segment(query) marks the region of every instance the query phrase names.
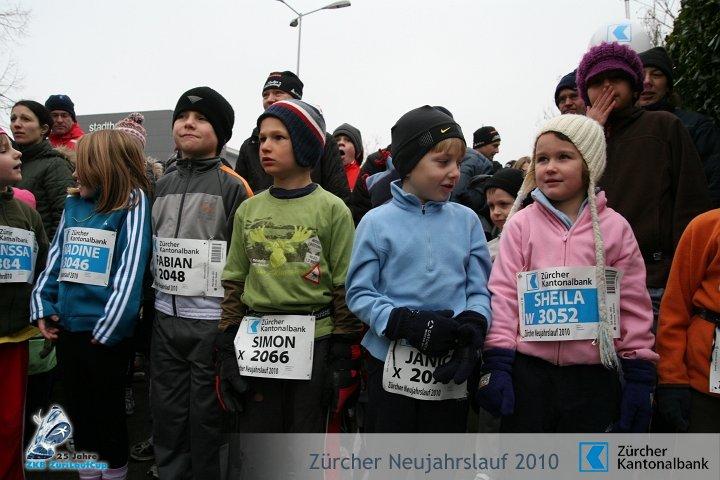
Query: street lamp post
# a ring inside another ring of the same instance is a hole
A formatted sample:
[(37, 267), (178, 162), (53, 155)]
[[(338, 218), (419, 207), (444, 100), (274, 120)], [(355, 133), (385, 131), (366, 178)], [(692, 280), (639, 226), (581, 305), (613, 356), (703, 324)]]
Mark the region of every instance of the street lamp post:
[(297, 11), (284, 0), (276, 0), (278, 1), (286, 6), (294, 12), (298, 16), (290, 22), (290, 27), (298, 27), (298, 36), (297, 59), (296, 74), (300, 76), (300, 57), (301, 47), (302, 25), (302, 21), (303, 17), (322, 10), (337, 9), (351, 6), (351, 2), (348, 0), (343, 0), (337, 1), (317, 9), (303, 13)]

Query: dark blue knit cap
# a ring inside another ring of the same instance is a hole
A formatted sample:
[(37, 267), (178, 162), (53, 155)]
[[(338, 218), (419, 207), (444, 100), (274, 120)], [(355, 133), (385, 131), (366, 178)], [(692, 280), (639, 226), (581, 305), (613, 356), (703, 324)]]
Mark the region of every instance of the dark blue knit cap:
[(568, 89), (577, 90), (576, 79), (576, 69), (562, 77), (555, 90), (554, 98), (556, 107), (558, 104), (560, 91), (564, 89)]
[(325, 122), (321, 112), (311, 105), (300, 100), (288, 99), (273, 103), (257, 120), (258, 130), (262, 121), (268, 117), (278, 118), (285, 126), (289, 133), (296, 163), (303, 167), (313, 168), (322, 157), (325, 145)]

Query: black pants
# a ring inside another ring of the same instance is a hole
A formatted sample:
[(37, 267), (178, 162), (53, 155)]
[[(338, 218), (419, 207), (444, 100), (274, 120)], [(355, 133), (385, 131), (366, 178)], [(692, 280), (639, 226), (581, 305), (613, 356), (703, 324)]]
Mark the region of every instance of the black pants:
[(439, 401), (419, 400), (385, 391), (382, 384), (384, 363), (369, 355), (366, 364), (368, 375), (368, 398), (366, 422), (366, 433), (464, 433), (466, 429), (468, 406), (467, 400), (445, 400)]
[(556, 433), (605, 432), (619, 417), (619, 409), (621, 397), (621, 388), (617, 372), (609, 370), (601, 365), (583, 365), (557, 366), (538, 358), (517, 353), (513, 367), (513, 379), (515, 398), (515, 408), (513, 414), (502, 419), (500, 431), (504, 433)]
[(62, 331), (56, 344), (58, 363), (62, 371), (67, 393), (63, 406), (73, 427), (73, 435), (76, 450), (97, 453), (100, 461), (108, 462), (110, 468), (119, 468), (125, 465), (128, 459), (128, 436), (126, 422), (124, 396), (124, 380), (129, 352), (129, 341), (125, 340), (115, 346), (110, 347), (99, 344), (91, 344), (91, 332), (74, 332)]

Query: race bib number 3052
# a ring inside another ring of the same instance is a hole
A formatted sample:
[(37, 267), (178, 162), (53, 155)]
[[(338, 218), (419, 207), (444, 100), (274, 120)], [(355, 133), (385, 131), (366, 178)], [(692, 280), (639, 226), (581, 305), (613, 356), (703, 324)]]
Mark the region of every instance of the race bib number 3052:
[(281, 379), (310, 380), (312, 373), (315, 329), (315, 317), (302, 315), (268, 315), (260, 317), (249, 316), (243, 318), (234, 342), (240, 375)]
[(155, 237), (153, 242), (154, 282), (153, 287), (162, 292), (174, 295), (224, 297), (224, 290), (221, 285), (221, 277), (226, 261), (227, 242), (214, 240), (179, 239)]
[(0, 226), (0, 283), (32, 283), (35, 261), (38, 249), (34, 232), (18, 228), (4, 226)]
[[(557, 267), (518, 273), (517, 279), (520, 331), (522, 339), (526, 341), (555, 341), (596, 339), (599, 319), (597, 283), (595, 273), (595, 267)], [(613, 329), (615, 339), (619, 337), (619, 288), (621, 272), (613, 268), (606, 268), (605, 273), (606, 283), (607, 315)]]
[(59, 280), (63, 281), (102, 286), (108, 286), (116, 237), (116, 232), (99, 229), (73, 227), (65, 229)]
[(448, 352), (445, 356), (436, 358), (427, 356), (408, 344), (403, 340), (391, 343), (385, 361), (383, 375), (383, 387), (385, 391), (421, 400), (437, 401), (451, 399), (462, 399), (467, 397), (466, 383), (456, 384), (452, 381), (447, 384), (443, 384), (433, 379), (433, 375), (435, 368), (448, 362), (452, 355), (452, 351)]

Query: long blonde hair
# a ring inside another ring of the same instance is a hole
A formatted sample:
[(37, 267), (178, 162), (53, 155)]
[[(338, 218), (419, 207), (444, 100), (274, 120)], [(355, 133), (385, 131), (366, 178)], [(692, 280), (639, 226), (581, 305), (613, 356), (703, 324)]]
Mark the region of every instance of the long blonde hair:
[[(126, 134), (113, 130), (103, 130), (85, 135), (78, 141), (77, 148), (76, 170), (79, 181), (86, 186), (97, 189), (98, 196), (96, 210), (101, 213), (108, 213), (113, 211), (132, 207), (131, 194), (133, 190), (139, 188), (147, 192), (149, 188), (149, 183), (146, 176), (144, 155), (137, 142)], [(80, 189), (72, 188), (67, 191), (72, 194), (78, 194)]]

